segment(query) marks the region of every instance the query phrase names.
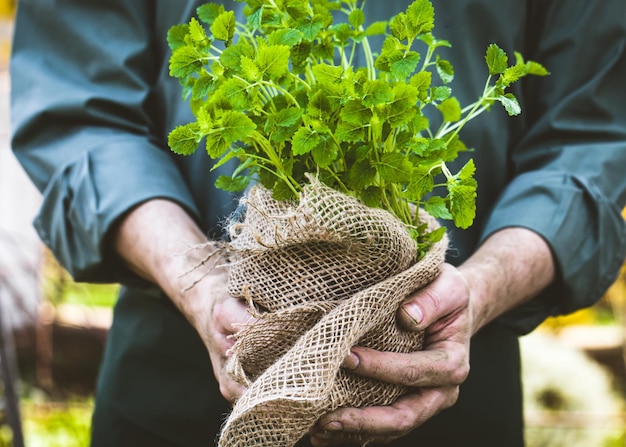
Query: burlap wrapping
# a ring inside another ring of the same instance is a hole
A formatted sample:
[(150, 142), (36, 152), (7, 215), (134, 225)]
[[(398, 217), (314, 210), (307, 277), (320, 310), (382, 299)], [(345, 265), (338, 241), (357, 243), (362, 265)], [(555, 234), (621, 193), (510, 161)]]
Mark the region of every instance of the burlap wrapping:
[[(436, 243), (420, 261), (416, 263), (416, 247), (403, 224), (389, 212), (367, 207), (355, 199), (334, 191), (314, 179), (302, 191), (299, 203), (274, 201), (270, 192), (260, 187), (253, 188), (247, 195), (245, 221), (231, 225), (231, 257), (229, 294), (248, 299), (261, 314), (257, 323), (246, 327), (238, 334), (229, 366), (232, 374), (249, 388), (239, 399), (223, 428), (219, 442), (222, 447), (248, 446), (293, 447), (322, 414), (344, 406), (389, 405), (407, 391), (404, 387), (362, 378), (345, 371), (340, 365), (352, 346), (359, 345), (387, 351), (410, 352), (421, 348), (423, 335), (401, 330), (396, 324), (395, 316), (399, 305), (409, 293), (429, 283), (439, 273), (447, 246), (447, 240)], [(420, 213), (420, 217), (432, 230), (439, 225), (429, 215)]]

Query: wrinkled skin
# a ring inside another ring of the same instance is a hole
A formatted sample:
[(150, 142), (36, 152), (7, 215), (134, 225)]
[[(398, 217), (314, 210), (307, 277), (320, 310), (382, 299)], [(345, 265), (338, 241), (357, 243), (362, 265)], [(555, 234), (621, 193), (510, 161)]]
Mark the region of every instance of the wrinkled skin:
[[(355, 347), (345, 360), (344, 367), (364, 376), (411, 387), (413, 391), (388, 406), (361, 408), (342, 408), (322, 416), (310, 431), (311, 443), (316, 447), (345, 444), (346, 439), (357, 439), (361, 443), (387, 443), (407, 434), (444, 409), (454, 404), (458, 398), (459, 388), (469, 374), (469, 349), (471, 336), (492, 320), (518, 305), (531, 299), (554, 280), (555, 266), (549, 246), (539, 235), (527, 229), (514, 227), (504, 229), (492, 234), (468, 260), (457, 268), (447, 264), (443, 266), (441, 274), (429, 285), (409, 296), (397, 313), (401, 325), (413, 331), (426, 330), (425, 349), (415, 353), (400, 354)], [(124, 218), (113, 236), (116, 250), (131, 270), (160, 286), (195, 328), (206, 345), (221, 392), (232, 403), (245, 389), (226, 374), (225, 366), (233, 341), (231, 337), (241, 325), (252, 321), (244, 303), (226, 294), (226, 272), (222, 269), (193, 268), (206, 260), (206, 252), (198, 251), (196, 259), (190, 247), (206, 244), (207, 240), (201, 231), (180, 206), (170, 201), (155, 199), (138, 206)], [(213, 265), (221, 264), (218, 258)]]

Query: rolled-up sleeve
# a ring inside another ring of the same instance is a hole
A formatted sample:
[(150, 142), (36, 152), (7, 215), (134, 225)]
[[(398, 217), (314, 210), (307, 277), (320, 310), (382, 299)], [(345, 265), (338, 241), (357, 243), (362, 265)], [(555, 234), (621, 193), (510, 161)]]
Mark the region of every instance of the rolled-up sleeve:
[(145, 200), (158, 197), (174, 200), (188, 209), (192, 214), (197, 213), (192, 197), (163, 140), (152, 98), (158, 73), (163, 62), (155, 48), (153, 2), (113, 0), (105, 2), (70, 0), (21, 0), (18, 8), (11, 63), (12, 93), (12, 145), (16, 156), (43, 195), (43, 203), (34, 223), (42, 239), (77, 280), (92, 281), (118, 281), (123, 270), (105, 245), (108, 232), (124, 213)]
[(614, 280), (626, 255), (626, 228), (620, 211), (626, 203), (626, 90), (623, 83), (626, 78), (626, 3), (621, 0), (613, 0), (605, 2), (566, 1), (551, 1), (542, 6), (543, 10), (530, 18), (536, 33), (530, 40), (529, 55), (544, 64), (551, 73), (550, 77), (530, 81), (524, 85), (523, 106), (528, 125), (525, 135), (512, 151), (512, 180), (500, 196), (483, 231), (483, 239), (502, 228), (511, 227), (526, 227), (540, 234), (551, 247), (558, 270), (558, 280), (539, 297), (504, 316), (501, 321), (520, 333), (527, 333), (548, 316), (568, 313), (595, 303)]

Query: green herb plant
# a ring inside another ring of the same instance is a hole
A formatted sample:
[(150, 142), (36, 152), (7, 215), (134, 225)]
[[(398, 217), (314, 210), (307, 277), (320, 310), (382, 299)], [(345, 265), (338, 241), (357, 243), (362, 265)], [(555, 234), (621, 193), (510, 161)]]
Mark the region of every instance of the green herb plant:
[[(467, 149), (458, 136), (465, 123), (489, 109), (494, 102), (500, 102), (511, 116), (521, 112), (516, 97), (505, 89), (526, 75), (547, 75), (546, 68), (515, 53), (515, 64), (509, 65), (507, 54), (494, 43), (487, 48), (485, 57), (488, 73), (483, 92), (474, 103), (462, 107), (449, 86), (455, 75), (452, 63), (440, 57), (436, 51), (451, 44), (433, 36), (435, 12), (430, 0), (417, 0), (390, 20), (374, 22), (365, 27), (364, 0), (245, 0), (245, 23), (238, 22), (233, 11), (226, 11), (222, 5), (208, 3), (197, 8), (197, 19), (171, 27), (167, 37), (171, 49), (170, 74), (181, 81), (184, 99), (189, 100), (196, 121), (176, 127), (169, 135), (169, 145), (176, 154), (191, 155), (203, 140), (209, 156), (217, 160), (213, 169), (236, 157), (240, 162), (232, 175), (219, 177), (215, 186), (230, 191), (243, 191), (253, 179), (272, 191), (275, 199), (296, 199), (310, 172), (330, 187), (362, 200), (366, 205), (389, 210), (404, 222), (414, 238), (424, 246), (442, 237), (443, 229), (427, 234), (411, 208), (418, 205), (437, 218), (450, 219), (460, 228), (470, 227), (475, 216), (476, 183), (474, 162), (470, 159), (456, 174), (446, 165)], [(442, 116), (441, 125), (434, 131), (424, 113), (426, 107), (435, 107)], [(368, 38), (377, 35), (385, 35), (380, 54), (373, 53)], [(357, 52), (361, 53), (366, 65), (357, 67), (354, 63)], [(422, 45), (422, 53), (413, 48)], [(344, 14), (345, 20), (334, 20)], [(435, 74), (441, 84), (433, 81)]]

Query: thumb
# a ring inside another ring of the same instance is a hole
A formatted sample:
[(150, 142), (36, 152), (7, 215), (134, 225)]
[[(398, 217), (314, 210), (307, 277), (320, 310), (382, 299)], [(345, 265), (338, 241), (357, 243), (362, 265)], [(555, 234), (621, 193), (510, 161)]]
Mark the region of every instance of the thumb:
[(464, 276), (454, 267), (448, 263), (444, 264), (440, 273), (432, 282), (410, 295), (399, 308), (397, 315), (397, 319), (400, 325), (407, 330), (416, 331), (426, 330), (433, 323), (467, 305), (469, 297), (469, 288)]

